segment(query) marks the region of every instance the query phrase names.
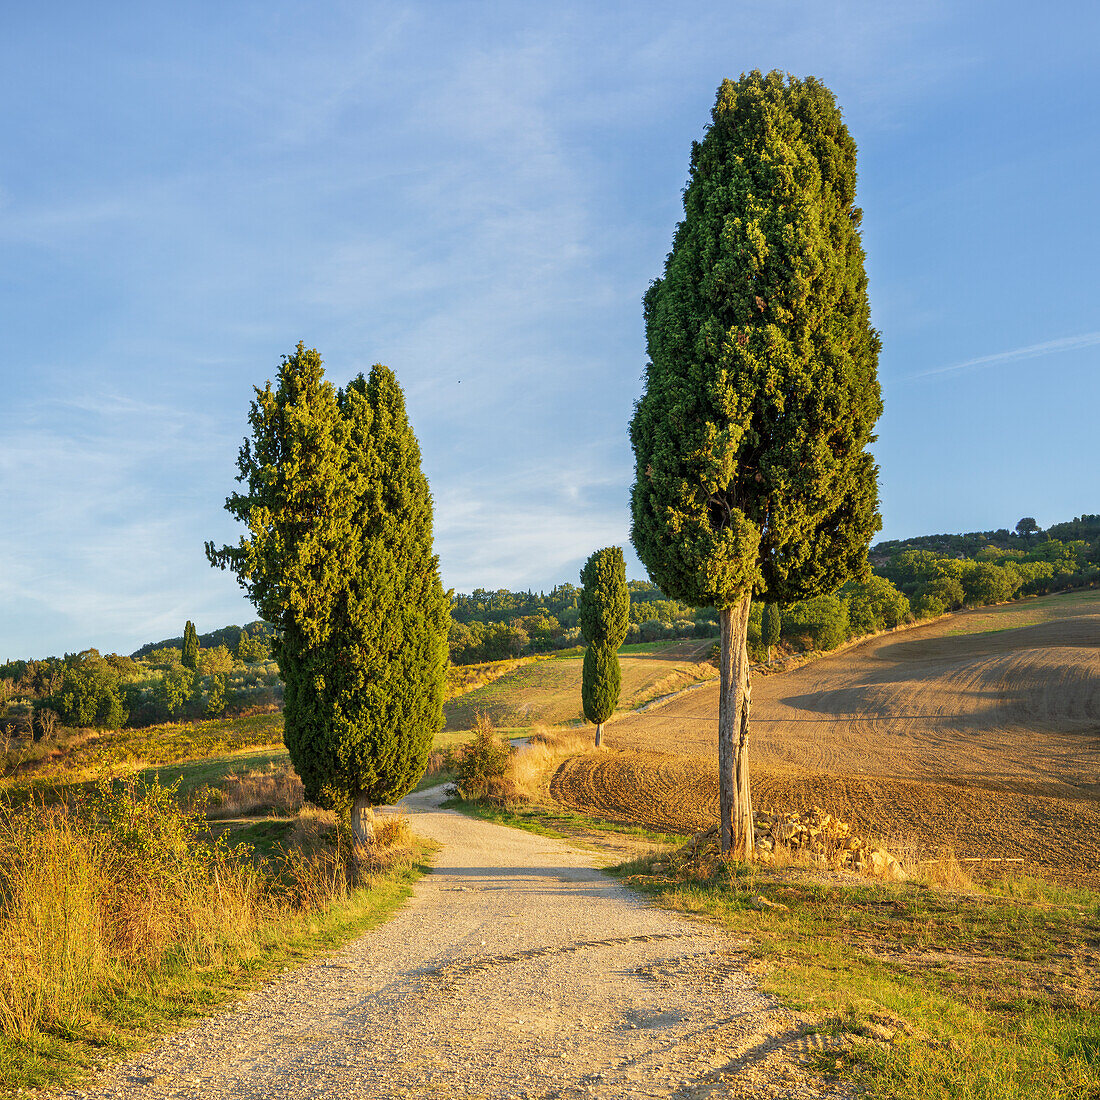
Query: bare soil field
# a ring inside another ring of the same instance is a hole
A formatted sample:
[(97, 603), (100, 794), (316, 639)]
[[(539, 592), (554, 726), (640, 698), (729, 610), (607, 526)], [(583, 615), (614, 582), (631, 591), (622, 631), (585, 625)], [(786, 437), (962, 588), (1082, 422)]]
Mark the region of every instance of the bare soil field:
[[(951, 843), (959, 856), (1022, 859), (1062, 879), (1081, 877), (1100, 883), (1100, 594), (1091, 592), (1053, 596), (952, 616), (908, 631), (882, 635), (782, 675), (753, 677), (754, 804), (773, 810), (819, 805), (894, 846), (916, 845), (926, 854)], [(715, 821), (717, 813), (716, 732), (717, 685), (707, 684), (646, 712), (617, 718), (606, 730), (609, 753), (569, 760), (553, 781), (552, 792), (565, 806), (681, 832)]]
[[(471, 728), (475, 712), (479, 711), (489, 716), (497, 727), (525, 727), (537, 724), (558, 725), (582, 720), (580, 693), (582, 658), (578, 657), (555, 657), (523, 665), (488, 684), (447, 702), (444, 707), (447, 730), (467, 730)], [(714, 678), (718, 671), (704, 659), (714, 641), (708, 640), (661, 645), (630, 647), (621, 655), (622, 681), (620, 708), (629, 709), (657, 696), (676, 691), (703, 678)]]

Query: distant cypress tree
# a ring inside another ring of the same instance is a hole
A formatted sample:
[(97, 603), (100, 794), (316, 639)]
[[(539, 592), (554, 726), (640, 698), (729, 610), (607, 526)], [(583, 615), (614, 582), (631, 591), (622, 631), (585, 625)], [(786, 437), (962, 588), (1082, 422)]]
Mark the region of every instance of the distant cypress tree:
[(200, 648), (198, 634), (192, 621), (188, 620), (185, 626), (182, 647), (181, 664), (185, 667), (194, 671), (197, 667), (198, 652)]
[(432, 549), (432, 502), (401, 391), (391, 370), (378, 365), (337, 393), (324, 379), (320, 355), (299, 345), (294, 355), (283, 359), (277, 389), (257, 390), (250, 416), (254, 436), (243, 445), (237, 465), (249, 492), (229, 497), (226, 509), (250, 525), (250, 536), (236, 547), (206, 548), (212, 564), (235, 571), (264, 619), (277, 628), (274, 650), (285, 684), (285, 741), (309, 799), (324, 806), (351, 810), (353, 829), (364, 840), (364, 812), (370, 805), (395, 801), (413, 787), (423, 773), (432, 740), (441, 726), (449, 606)]
[(784, 602), (835, 590), (850, 577), (866, 574), (866, 544), (878, 526), (876, 465), (868, 448), (882, 407), (876, 373), (880, 342), (871, 320), (856, 193), (856, 149), (832, 93), (817, 80), (754, 72), (720, 86), (707, 133), (693, 145), (683, 211), (663, 272), (644, 296), (649, 364), (630, 429), (636, 464), (632, 501), (632, 541), (650, 576), (668, 596), (698, 607), (716, 607), (722, 630), (718, 735), (721, 849), (752, 856), (753, 835), (748, 763), (750, 697), (746, 637), (751, 596)]
[(625, 567), (621, 547), (609, 547), (592, 553), (581, 572), (582, 589), (579, 598), (579, 625), (588, 644), (582, 668), (582, 704), (585, 718), (597, 725), (595, 745), (601, 747), (603, 724), (613, 715), (621, 689), (621, 671), (617, 651), (625, 638), (629, 623), (629, 593), (625, 579)]
[(603, 724), (613, 716), (621, 692), (621, 668), (616, 649), (606, 643), (595, 642), (586, 647), (582, 668), (582, 705), (585, 719), (597, 725), (595, 745), (601, 748)]
[(774, 602), (765, 604), (762, 615), (761, 631), (762, 641), (766, 650), (766, 660), (770, 663), (772, 649), (779, 641), (781, 629), (781, 619), (778, 607)]

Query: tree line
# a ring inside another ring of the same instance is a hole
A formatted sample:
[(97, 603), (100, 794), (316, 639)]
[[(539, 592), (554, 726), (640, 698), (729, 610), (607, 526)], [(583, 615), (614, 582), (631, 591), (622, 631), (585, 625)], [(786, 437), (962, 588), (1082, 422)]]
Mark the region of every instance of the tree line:
[[(58, 657), (10, 660), (0, 665), (0, 719), (8, 731), (38, 738), (49, 738), (58, 726), (74, 728), (142, 728), (167, 722), (238, 714), (256, 708), (280, 705), (283, 696), (282, 685), (270, 651), (270, 629), (259, 622), (242, 629), (233, 625), (200, 637), (188, 621), (183, 637), (142, 646), (137, 656), (100, 652), (94, 648)], [(236, 640), (232, 650), (224, 641), (203, 645), (219, 638)]]

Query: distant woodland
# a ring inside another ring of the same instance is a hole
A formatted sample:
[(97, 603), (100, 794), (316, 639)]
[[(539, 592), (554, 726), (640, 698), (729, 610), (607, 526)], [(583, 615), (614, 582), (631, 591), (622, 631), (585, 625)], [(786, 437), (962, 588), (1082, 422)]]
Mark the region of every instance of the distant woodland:
[[(1021, 597), (1095, 585), (1100, 581), (1100, 515), (1085, 514), (1042, 530), (1027, 516), (1014, 529), (934, 535), (877, 543), (869, 552), (872, 574), (863, 582), (851, 582), (838, 591), (780, 607), (780, 648), (790, 652), (833, 649), (850, 639), (961, 608), (999, 603)], [(187, 660), (184, 635), (145, 644), (130, 655), (100, 654), (95, 648), (58, 657), (10, 660), (0, 665), (0, 729), (9, 736), (49, 738), (56, 727), (98, 728), (141, 727), (167, 722), (253, 713), (282, 705), (282, 687), (271, 650), (271, 627), (256, 622), (197, 635), (197, 651)], [(582, 648), (576, 585), (562, 584), (547, 592), (478, 589), (452, 596), (449, 646), (452, 664), (467, 665)], [(717, 637), (717, 617), (714, 608), (695, 609), (665, 596), (655, 584), (630, 581), (630, 624), (625, 644)], [(765, 656), (761, 637), (762, 605), (754, 602), (749, 630), (750, 651), (757, 660)]]

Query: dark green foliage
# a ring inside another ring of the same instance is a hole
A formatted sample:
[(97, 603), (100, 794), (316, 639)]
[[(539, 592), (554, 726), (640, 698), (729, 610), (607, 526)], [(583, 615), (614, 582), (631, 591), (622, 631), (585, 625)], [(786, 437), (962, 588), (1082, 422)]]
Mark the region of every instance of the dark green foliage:
[(42, 701), (42, 705), (56, 712), (62, 724), (69, 727), (118, 729), (127, 721), (128, 713), (123, 700), (118, 671), (93, 648), (68, 658), (58, 689)]
[(871, 324), (855, 194), (855, 148), (831, 93), (815, 79), (799, 80), (756, 73), (722, 84), (705, 138), (694, 145), (684, 209), (663, 274), (645, 294), (648, 357), (645, 392), (637, 404), (630, 431), (637, 464), (632, 499), (634, 545), (651, 575), (667, 594), (692, 604), (728, 608), (751, 590), (784, 601), (835, 589), (850, 576), (864, 573), (867, 542), (878, 526), (876, 467), (867, 449), (882, 406), (876, 374), (879, 338)]
[(586, 648), (582, 671), (582, 704), (585, 718), (598, 726), (611, 718), (617, 704), (621, 688), (621, 671), (617, 651), (606, 643), (592, 643)]
[(198, 678), (196, 673), (182, 666), (168, 671), (158, 684), (158, 693), (164, 712), (172, 718), (182, 717), (195, 696), (198, 685)]
[(1084, 514), (1072, 520), (1054, 524), (1049, 527), (1046, 533), (1048, 538), (1059, 540), (1063, 542), (1079, 540), (1094, 541), (1100, 534), (1100, 515), (1094, 514)]
[(205, 703), (204, 712), (209, 717), (219, 717), (223, 715), (226, 707), (226, 675), (216, 675), (211, 678), (210, 691)]
[(234, 570), (263, 618), (276, 628), (274, 650), (285, 684), (285, 741), (311, 801), (338, 807), (363, 798), (375, 804), (394, 801), (413, 787), (423, 772), (433, 736), (441, 727), (449, 607), (432, 550), (432, 502), (400, 388), (390, 369), (378, 365), (337, 393), (324, 379), (320, 355), (301, 346), (280, 367), (277, 387), (258, 390), (250, 413), (253, 435), (243, 445), (237, 465), (248, 493), (230, 496), (226, 508), (249, 526), (250, 536), (235, 547), (207, 548), (211, 563)]
[(818, 596), (792, 604), (784, 609), (783, 622), (783, 635), (798, 640), (808, 639), (812, 648), (824, 651), (835, 649), (847, 639), (849, 634), (848, 603), (832, 594)]
[(1015, 529), (1018, 536), (1022, 538), (1026, 538), (1038, 532), (1039, 528), (1037, 523), (1034, 517), (1023, 517), (1017, 523)]
[(180, 662), (185, 668), (193, 670), (197, 669), (197, 664), (199, 649), (199, 639), (193, 623), (189, 619), (185, 626)]
[[(581, 573), (580, 626), (588, 647), (584, 652), (584, 663), (581, 673), (581, 701), (586, 719), (600, 727), (614, 714), (623, 680), (623, 670), (619, 669), (618, 652), (630, 624), (630, 595), (626, 585), (626, 572), (621, 547), (606, 547), (595, 551), (585, 563)], [(599, 731), (597, 727), (595, 744), (599, 746)]]
[(966, 603), (971, 606), (981, 606), (1010, 600), (1017, 594), (1023, 579), (1018, 569), (1011, 562), (1001, 566), (990, 563), (976, 563), (963, 573), (962, 580)]
[[(595, 552), (589, 557), (581, 571), (582, 589), (579, 602), (579, 625), (588, 644), (582, 666), (582, 704), (585, 717), (599, 727), (613, 715), (621, 691), (621, 671), (617, 650), (623, 642), (630, 624), (630, 598), (626, 583), (624, 562), (621, 547), (608, 547)], [(601, 741), (597, 730), (597, 745)]]
[[(236, 653), (242, 633), (247, 633), (269, 644), (273, 633), (271, 624), (256, 621), (243, 628), (236, 625), (226, 626), (202, 635), (197, 636), (200, 649), (212, 649), (222, 644), (232, 652)], [(177, 637), (155, 642), (146, 643), (130, 655), (136, 660), (147, 656), (154, 650), (173, 647), (182, 651), (183, 637)]]
[(774, 603), (767, 603), (763, 608), (761, 620), (761, 643), (769, 649), (778, 643), (781, 631), (781, 618), (778, 606)]
[(581, 571), (582, 590), (579, 601), (579, 624), (585, 640), (590, 644), (605, 644), (616, 650), (622, 645), (630, 622), (630, 598), (626, 583), (623, 555), (620, 547), (608, 547), (595, 552), (589, 557)]
[(954, 576), (935, 576), (918, 585), (915, 591), (915, 597), (925, 608), (938, 606), (942, 609), (937, 612), (929, 612), (925, 617), (962, 607), (965, 597), (961, 583)]
[[(572, 648), (582, 643), (584, 638), (580, 625), (580, 589), (570, 584), (560, 584), (548, 593), (477, 589), (472, 593), (452, 596), (452, 626), (449, 638), (450, 657), (453, 664), (468, 664)], [(660, 624), (659, 638), (707, 636), (717, 632), (715, 609), (707, 607), (694, 610), (683, 602), (668, 599), (652, 582), (633, 580), (626, 583), (630, 620), (624, 640), (631, 643), (643, 640), (640, 625), (653, 619)]]
[(896, 627), (905, 621), (910, 615), (910, 602), (894, 585), (884, 578), (873, 575), (863, 581), (851, 582), (842, 589), (843, 598), (848, 602), (849, 632), (852, 638)]
[(475, 717), (473, 730), (474, 734), (470, 741), (448, 754), (448, 768), (453, 774), (463, 799), (483, 798), (490, 794), (495, 781), (499, 781), (506, 773), (509, 759), (513, 751), (512, 745), (499, 736), (489, 718), (479, 713)]

